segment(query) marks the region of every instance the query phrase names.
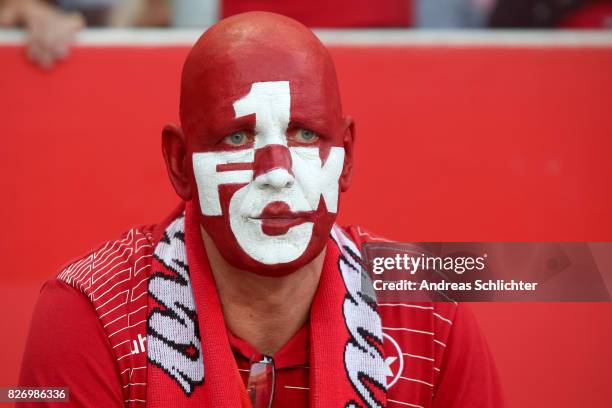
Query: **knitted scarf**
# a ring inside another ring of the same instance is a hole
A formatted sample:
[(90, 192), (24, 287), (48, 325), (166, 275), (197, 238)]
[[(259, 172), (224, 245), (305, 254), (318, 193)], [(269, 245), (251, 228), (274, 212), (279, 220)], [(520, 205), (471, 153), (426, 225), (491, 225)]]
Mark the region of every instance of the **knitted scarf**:
[[(251, 407), (244, 386), (240, 378), (237, 365), (229, 344), (220, 303), (202, 239), (194, 208), (189, 203), (184, 214), (170, 222), (155, 249), (149, 285), (148, 358), (148, 407), (163, 408), (174, 406), (218, 408), (223, 407)], [(386, 383), (381, 322), (373, 294), (362, 290), (362, 281), (365, 277), (358, 248), (339, 227), (334, 226), (330, 234), (319, 285), (312, 304), (310, 314), (310, 402), (311, 407), (386, 407)]]

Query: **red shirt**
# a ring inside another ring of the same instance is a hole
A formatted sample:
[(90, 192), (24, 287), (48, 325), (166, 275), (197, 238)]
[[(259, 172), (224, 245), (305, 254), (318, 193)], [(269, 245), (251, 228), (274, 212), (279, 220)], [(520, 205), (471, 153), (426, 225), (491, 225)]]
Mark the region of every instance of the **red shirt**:
[[(102, 285), (104, 297), (97, 296), (99, 304), (95, 303), (75, 287), (59, 279), (51, 279), (43, 286), (34, 314), (24, 356), (20, 386), (68, 386), (70, 391), (70, 403), (24, 404), (34, 407), (55, 406), (108, 407), (145, 405), (146, 391), (146, 370), (126, 369), (124, 365), (130, 355), (146, 352), (146, 340), (121, 336), (130, 332), (119, 332), (113, 325), (122, 321), (112, 315), (114, 301), (122, 298), (112, 290), (118, 285), (113, 279), (124, 281), (123, 270), (112, 265), (127, 261), (120, 256), (105, 259), (105, 269), (114, 272), (113, 276), (97, 270), (101, 257), (95, 252), (77, 261), (79, 276), (94, 283), (90, 288), (94, 291)], [(388, 406), (435, 408), (482, 407), (503, 408), (498, 377), (488, 348), (469, 309), (464, 304), (444, 303), (381, 303), (378, 307), (385, 339), (384, 345), (387, 366)], [(306, 407), (309, 403), (309, 333), (307, 325), (273, 356), (277, 371), (274, 406)], [(131, 253), (140, 261), (144, 260), (139, 251), (148, 252), (149, 229), (134, 229), (120, 239), (106, 244), (101, 251), (117, 247), (116, 254)], [(246, 384), (251, 361), (261, 357), (253, 347), (229, 333), (230, 343)], [(138, 275), (130, 300), (138, 302), (143, 298), (134, 289), (145, 288), (146, 276)], [(146, 319), (133, 315), (127, 317), (129, 325), (146, 325)], [(125, 376), (129, 377), (129, 387), (138, 398), (126, 398), (124, 392)], [(365, 239), (360, 229), (347, 231), (357, 243)], [(137, 273), (145, 273), (147, 264), (138, 264)], [(90, 280), (87, 274), (96, 274), (105, 278)], [(129, 252), (121, 248), (135, 248)]]

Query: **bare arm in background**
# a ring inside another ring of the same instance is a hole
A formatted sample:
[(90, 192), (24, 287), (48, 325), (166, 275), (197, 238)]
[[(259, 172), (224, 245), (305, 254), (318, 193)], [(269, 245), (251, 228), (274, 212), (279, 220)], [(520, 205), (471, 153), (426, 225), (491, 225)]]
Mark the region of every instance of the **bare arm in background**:
[(40, 0), (6, 0), (0, 3), (0, 26), (6, 28), (20, 26), (24, 27), (28, 33), (27, 41), (28, 55), (30, 59), (44, 68), (51, 68), (59, 60), (66, 58), (69, 52), (69, 47), (76, 33), (85, 26), (85, 20), (79, 12), (66, 12), (52, 5)]
[[(27, 32), (27, 55), (35, 63), (44, 68), (52, 68), (55, 64), (68, 56), (70, 47), (77, 33), (86, 26), (86, 20), (79, 11), (67, 12), (54, 5), (42, 0), (0, 0), (0, 27), (6, 28), (13, 27), (23, 27)], [(107, 26), (166, 26), (169, 21), (169, 0), (123, 0), (110, 11)]]

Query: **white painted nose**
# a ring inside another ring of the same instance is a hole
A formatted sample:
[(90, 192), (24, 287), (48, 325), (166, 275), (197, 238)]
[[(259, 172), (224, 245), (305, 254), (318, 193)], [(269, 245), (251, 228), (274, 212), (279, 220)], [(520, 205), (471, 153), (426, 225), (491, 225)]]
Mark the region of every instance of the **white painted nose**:
[(258, 176), (254, 181), (257, 186), (262, 189), (273, 189), (278, 190), (286, 188), (291, 188), (295, 180), (293, 176), (285, 169), (281, 168), (277, 168), (265, 173)]

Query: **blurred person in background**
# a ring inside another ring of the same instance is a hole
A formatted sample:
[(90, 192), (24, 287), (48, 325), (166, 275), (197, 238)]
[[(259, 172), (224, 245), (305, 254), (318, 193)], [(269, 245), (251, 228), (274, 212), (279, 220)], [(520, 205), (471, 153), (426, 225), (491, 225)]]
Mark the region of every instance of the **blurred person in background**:
[(42, 67), (51, 67), (57, 61), (65, 58), (76, 33), (86, 26), (129, 27), (163, 27), (198, 28), (210, 26), (222, 18), (249, 11), (267, 11), (285, 15), (313, 28), (477, 28), (487, 26), (497, 28), (612, 28), (612, 0), (391, 0), (375, 3), (369, 0), (312, 0), (308, 2), (289, 2), (277, 0), (59, 0), (52, 2), (41, 0), (0, 0), (0, 26), (5, 27), (23, 26), (28, 32), (28, 56)]
[(414, 5), (415, 13), (415, 18), (414, 25), (419, 28), (432, 29), (473, 28), (485, 27), (490, 13), (495, 4), (495, 0), (416, 0)]
[(489, 20), (489, 26), (495, 28), (557, 28), (608, 29), (612, 28), (612, 0), (498, 0)]
[(28, 32), (27, 44), (29, 57), (43, 67), (51, 67), (55, 61), (63, 59), (68, 55), (70, 44), (74, 36), (85, 24), (85, 17), (79, 12), (68, 12), (40, 0), (5, 0), (0, 3), (0, 26), (4, 28), (19, 26), (23, 26)]
[(27, 43), (29, 59), (45, 68), (50, 68), (58, 61), (68, 57), (70, 46), (77, 32), (86, 26), (127, 27), (162, 27), (199, 28), (212, 25), (221, 18), (245, 12), (260, 10), (282, 14), (297, 20), (309, 27), (319, 28), (476, 28), (487, 26), (498, 28), (612, 28), (612, 0), (388, 0), (376, 4), (368, 0), (312, 0), (308, 2), (288, 2), (276, 0), (59, 0), (52, 2), (41, 0), (0, 0), (0, 27), (23, 27), (28, 31)]
[(249, 11), (270, 11), (296, 19), (309, 27), (318, 28), (451, 28), (483, 26), (495, 0), (387, 0), (376, 3), (369, 0), (312, 0), (308, 2), (290, 2), (275, 0), (58, 0), (54, 2), (42, 0), (0, 0), (0, 27), (24, 27), (28, 34), (27, 43), (29, 59), (45, 68), (50, 68), (58, 61), (67, 57), (75, 35), (86, 26), (123, 27), (152, 27), (199, 28), (211, 26), (221, 18)]
[(42, 0), (0, 0), (0, 27), (6, 28), (17, 27), (23, 27), (27, 32), (27, 52), (30, 59), (44, 68), (50, 68), (58, 61), (68, 57), (70, 46), (76, 34), (86, 26), (135, 26), (144, 27), (165, 26), (169, 23), (170, 10), (168, 0), (59, 0), (55, 2), (49, 2)]

